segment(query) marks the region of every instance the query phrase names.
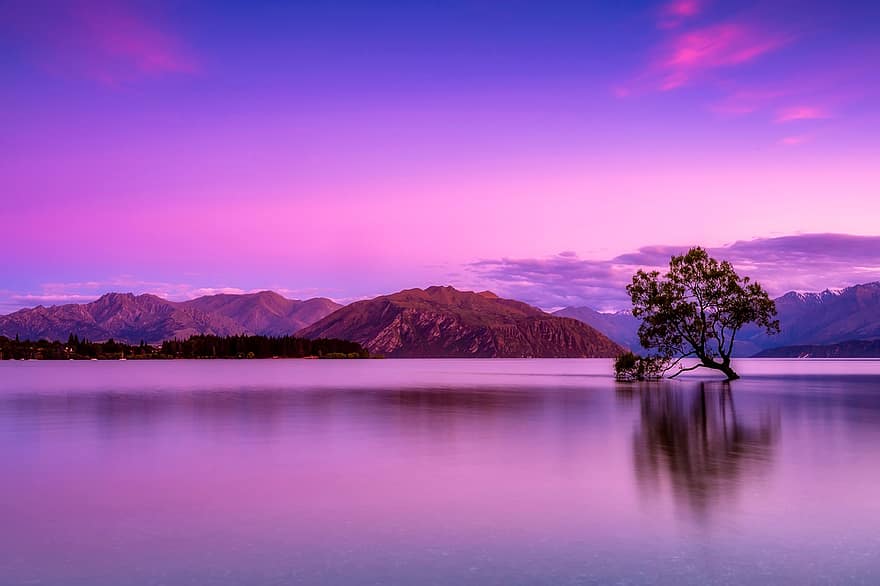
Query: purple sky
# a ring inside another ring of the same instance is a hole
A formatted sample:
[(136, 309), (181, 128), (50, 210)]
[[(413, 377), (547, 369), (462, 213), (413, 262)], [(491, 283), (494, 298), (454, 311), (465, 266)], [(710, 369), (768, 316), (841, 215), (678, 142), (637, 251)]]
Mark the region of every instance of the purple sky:
[(788, 2), (761, 4), (679, 0), (670, 3), (504, 2), (383, 3), (163, 2), (0, 0), (0, 223), (4, 234), (0, 314), (24, 306), (86, 300), (110, 290), (152, 292), (178, 299), (213, 291), (274, 289), (293, 297), (324, 295), (344, 301), (410, 287), (445, 283), (515, 296), (548, 308), (577, 303), (608, 309), (626, 306), (621, 287), (635, 268), (656, 263), (693, 243), (708, 246), (781, 293), (788, 289), (820, 289), (880, 279), (880, 182), (880, 7), (874, 3)]

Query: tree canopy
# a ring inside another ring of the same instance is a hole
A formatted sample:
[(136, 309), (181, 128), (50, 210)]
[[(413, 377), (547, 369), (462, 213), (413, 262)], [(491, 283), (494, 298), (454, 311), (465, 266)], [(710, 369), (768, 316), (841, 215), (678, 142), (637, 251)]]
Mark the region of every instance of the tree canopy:
[[(779, 332), (775, 305), (761, 285), (737, 274), (730, 262), (713, 259), (704, 248), (696, 247), (682, 255), (672, 257), (668, 272), (661, 276), (660, 272), (639, 270), (627, 287), (633, 305), (632, 314), (642, 320), (638, 334), (642, 345), (657, 352), (659, 357), (668, 360), (668, 370), (678, 366), (678, 370), (672, 376), (701, 367), (715, 369), (725, 374), (728, 380), (739, 378), (731, 366), (731, 359), (737, 334), (744, 324), (754, 323), (770, 334)], [(691, 357), (698, 359), (698, 363), (685, 367), (680, 360)]]

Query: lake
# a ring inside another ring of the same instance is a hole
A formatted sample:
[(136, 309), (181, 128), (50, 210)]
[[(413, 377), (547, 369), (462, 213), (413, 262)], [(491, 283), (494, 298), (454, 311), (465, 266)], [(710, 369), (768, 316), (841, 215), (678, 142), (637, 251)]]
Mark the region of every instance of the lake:
[(703, 375), (643, 385), (614, 383), (609, 360), (318, 360), (115, 362), (0, 362), (0, 583), (5, 585), (412, 584), (416, 585), (621, 584), (880, 584), (880, 360), (751, 360), (735, 362), (744, 378), (727, 386)]

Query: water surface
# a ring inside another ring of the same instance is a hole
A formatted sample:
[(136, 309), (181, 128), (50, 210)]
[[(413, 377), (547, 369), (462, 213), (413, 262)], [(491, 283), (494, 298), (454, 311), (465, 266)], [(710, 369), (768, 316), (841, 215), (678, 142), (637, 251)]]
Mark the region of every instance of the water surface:
[(880, 574), (880, 361), (739, 360), (743, 379), (729, 386), (700, 377), (647, 385), (615, 384), (605, 360), (427, 360), (343, 361), (276, 360), (272, 361), (77, 362), (0, 362), (0, 584), (98, 585), (197, 584), (743, 584), (877, 584)]

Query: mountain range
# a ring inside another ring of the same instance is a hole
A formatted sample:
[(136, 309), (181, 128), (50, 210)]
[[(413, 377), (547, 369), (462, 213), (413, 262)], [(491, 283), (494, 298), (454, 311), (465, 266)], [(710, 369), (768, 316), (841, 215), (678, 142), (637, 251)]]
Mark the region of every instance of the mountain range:
[(291, 334), (338, 309), (342, 306), (326, 298), (316, 298), (303, 301), (287, 299), (274, 292), (265, 291), (259, 293), (236, 295), (222, 294), (202, 297), (182, 302), (172, 302), (151, 294), (109, 293), (90, 303), (23, 309), (0, 318), (0, 335), (30, 339), (66, 340), (71, 333), (93, 341), (112, 339), (133, 344), (143, 341), (150, 344), (176, 338), (183, 339), (195, 334), (205, 334), (222, 336), (244, 334), (278, 335)]
[(614, 357), (624, 349), (587, 324), (574, 319), (554, 316), (522, 302), (500, 298), (489, 291), (477, 293), (436, 286), (425, 289), (411, 289), (369, 300), (352, 303), (298, 332), (299, 336), (310, 338), (339, 338), (358, 342), (372, 353), (394, 357)]
[[(831, 345), (849, 341), (880, 339), (880, 281), (852, 286), (838, 290), (827, 290), (817, 293), (790, 292), (775, 299), (781, 330), (779, 334), (768, 336), (757, 327), (747, 326), (742, 329), (735, 347), (735, 356), (751, 356), (768, 349), (791, 346), (808, 346)], [(573, 317), (591, 325), (618, 343), (635, 351), (639, 350), (637, 331), (640, 322), (627, 313), (604, 314), (585, 307), (569, 307), (558, 311), (554, 315)]]
[[(0, 335), (28, 339), (66, 340), (70, 332), (97, 342), (111, 338), (130, 343), (151, 343), (198, 334), (226, 335), (245, 334), (279, 335), (294, 334), (306, 337), (337, 337), (359, 342), (374, 353), (395, 356), (612, 356), (623, 347), (640, 351), (637, 333), (639, 321), (626, 312), (601, 313), (587, 307), (568, 307), (551, 314), (518, 301), (502, 299), (489, 292), (473, 293), (442, 286), (407, 290), (343, 306), (325, 298), (292, 300), (270, 291), (242, 295), (220, 294), (175, 303), (150, 294), (109, 293), (92, 302), (25, 309), (0, 317)], [(734, 354), (748, 357), (773, 348), (786, 347), (778, 355), (823, 355), (846, 356), (848, 352), (869, 353), (875, 346), (854, 345), (849, 342), (880, 339), (880, 281), (816, 293), (791, 292), (775, 299), (782, 332), (770, 337), (751, 325), (742, 329)]]
[(822, 345), (796, 345), (771, 348), (760, 352), (754, 357), (765, 358), (875, 358), (880, 357), (880, 339), (872, 340), (852, 340), (838, 343)]
[(753, 328), (743, 328), (743, 339), (753, 342), (762, 349), (791, 345), (816, 345), (833, 344), (846, 341), (880, 338), (880, 282), (857, 285), (838, 290), (827, 290), (820, 293), (805, 293), (791, 292), (775, 300), (781, 327), (781, 333), (769, 338)]
[(270, 290), (252, 294), (221, 294), (201, 297), (185, 302), (183, 304), (209, 314), (226, 317), (245, 328), (247, 332), (261, 335), (276, 336), (289, 335), (315, 322), (343, 306), (327, 298), (313, 298), (301, 301), (288, 299)]
[(183, 302), (171, 302), (152, 295), (109, 293), (90, 303), (24, 309), (0, 318), (0, 335), (30, 339), (66, 340), (70, 333), (95, 341), (110, 339), (135, 343), (141, 340), (151, 343), (198, 334), (226, 335), (249, 334), (277, 335), (290, 334), (311, 338), (339, 338), (359, 342), (372, 353), (396, 357), (612, 357), (623, 351), (621, 347), (588, 325), (573, 319), (555, 316), (521, 302), (500, 298), (489, 292), (476, 293), (457, 290), (451, 287), (430, 287), (426, 289), (411, 289), (342, 307), (328, 299), (290, 300), (271, 292), (242, 295), (214, 295)]

